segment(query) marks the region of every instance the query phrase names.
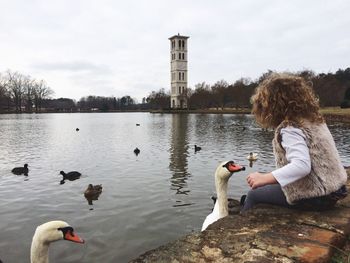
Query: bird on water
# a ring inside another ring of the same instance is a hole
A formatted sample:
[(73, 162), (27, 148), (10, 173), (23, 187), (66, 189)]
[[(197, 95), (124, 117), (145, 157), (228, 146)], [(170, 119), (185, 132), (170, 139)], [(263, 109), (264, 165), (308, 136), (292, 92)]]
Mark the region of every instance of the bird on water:
[(60, 171), (60, 173), (63, 177), (63, 178), (60, 182), (60, 184), (64, 184), (65, 182), (65, 180), (73, 181), (79, 179), (81, 175), (81, 173), (76, 171), (73, 171), (66, 173), (64, 171)]
[(28, 164), (24, 164), (24, 166), (22, 167), (17, 167), (13, 168), (11, 172), (17, 175), (22, 175), (20, 174), (28, 175), (29, 170), (28, 168)]
[(134, 152), (136, 156), (140, 153), (140, 149), (138, 149), (137, 146), (134, 150)]

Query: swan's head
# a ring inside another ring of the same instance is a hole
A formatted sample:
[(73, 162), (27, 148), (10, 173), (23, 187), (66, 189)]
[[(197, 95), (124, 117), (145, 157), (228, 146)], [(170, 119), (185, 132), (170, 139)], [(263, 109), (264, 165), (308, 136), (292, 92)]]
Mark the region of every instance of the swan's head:
[(24, 168), (28, 168), (28, 164), (24, 164)]
[(60, 174), (64, 176), (65, 175), (67, 174), (63, 171), (60, 171)]
[(234, 161), (225, 161), (221, 163), (220, 164), (216, 170), (215, 175), (218, 179), (227, 180), (230, 178), (233, 173), (245, 170), (245, 167), (239, 165), (234, 163)]
[(74, 229), (67, 223), (63, 221), (50, 221), (48, 222), (43, 224), (37, 227), (37, 228), (34, 235), (33, 240), (35, 239), (39, 240), (44, 243), (48, 243), (60, 240), (67, 240), (78, 243), (84, 243), (84, 240), (80, 238), (77, 234), (74, 233)]

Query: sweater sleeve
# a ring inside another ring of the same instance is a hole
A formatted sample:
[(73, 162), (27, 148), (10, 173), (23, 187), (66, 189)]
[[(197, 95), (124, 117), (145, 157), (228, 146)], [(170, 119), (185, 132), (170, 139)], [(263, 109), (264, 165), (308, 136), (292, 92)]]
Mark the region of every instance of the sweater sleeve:
[(288, 164), (280, 168), (273, 171), (272, 174), (278, 182), (282, 187), (291, 183), (309, 174), (311, 170), (311, 164), (309, 150), (305, 140), (305, 136), (301, 129), (290, 126), (282, 129), (280, 133), (282, 138), (281, 144), (286, 152), (286, 157)]

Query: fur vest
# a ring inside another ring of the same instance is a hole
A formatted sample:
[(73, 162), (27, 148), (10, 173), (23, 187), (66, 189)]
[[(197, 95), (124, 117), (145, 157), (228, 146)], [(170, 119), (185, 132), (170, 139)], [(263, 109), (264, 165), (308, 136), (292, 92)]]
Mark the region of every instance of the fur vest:
[(311, 164), (311, 172), (306, 176), (283, 187), (282, 188), (288, 203), (292, 204), (299, 200), (327, 195), (337, 190), (346, 183), (347, 175), (345, 170), (342, 164), (332, 136), (326, 124), (324, 123), (319, 124), (306, 121), (299, 123), (284, 121), (276, 128), (274, 138), (272, 142), (276, 165), (278, 169), (288, 163), (285, 155), (285, 151), (281, 145), (281, 139), (280, 130), (285, 127), (292, 126), (301, 129), (306, 137), (306, 143), (309, 149)]

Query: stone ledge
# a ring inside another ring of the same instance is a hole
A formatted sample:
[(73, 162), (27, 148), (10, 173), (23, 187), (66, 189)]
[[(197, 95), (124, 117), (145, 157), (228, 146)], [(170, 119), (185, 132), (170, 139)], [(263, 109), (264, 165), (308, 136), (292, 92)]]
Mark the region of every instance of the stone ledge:
[[(170, 262), (174, 263), (181, 262), (257, 262), (261, 263), (268, 262), (278, 262), (282, 263), (297, 262), (330, 262), (335, 253), (340, 251), (346, 243), (350, 230), (350, 195), (339, 202), (335, 208), (328, 211), (318, 212), (302, 211), (267, 205), (260, 205), (248, 212), (243, 214), (231, 215), (216, 222), (208, 227), (205, 232), (191, 234), (143, 254), (131, 262)], [(348, 181), (348, 190), (350, 187), (350, 181)], [(349, 175), (350, 169), (346, 169)]]

